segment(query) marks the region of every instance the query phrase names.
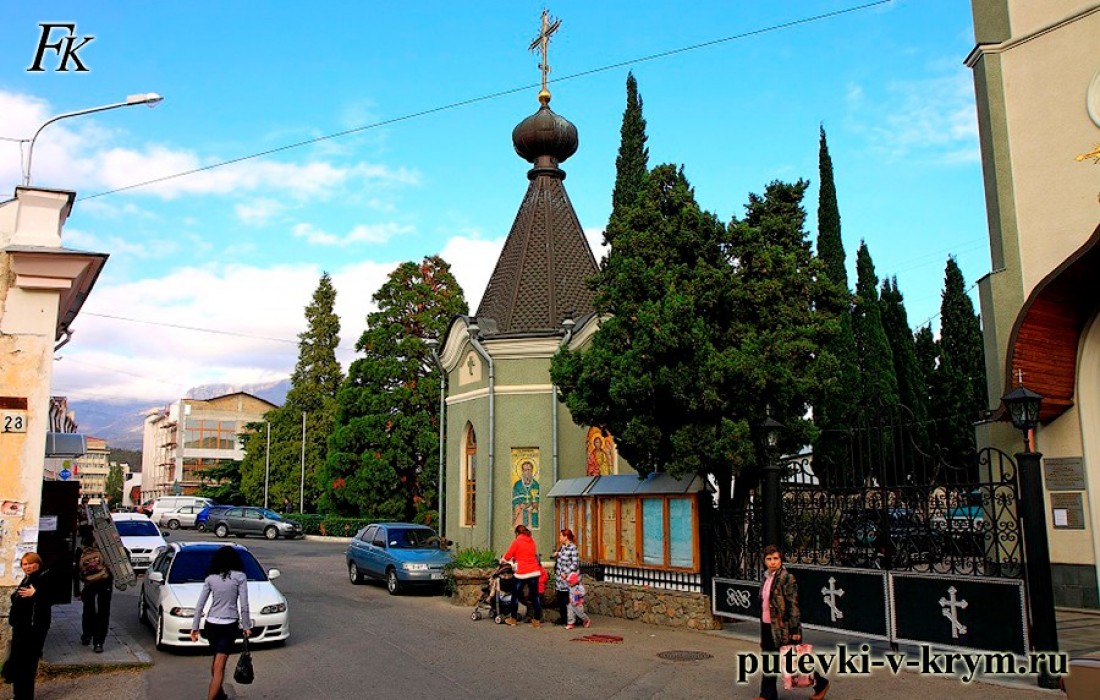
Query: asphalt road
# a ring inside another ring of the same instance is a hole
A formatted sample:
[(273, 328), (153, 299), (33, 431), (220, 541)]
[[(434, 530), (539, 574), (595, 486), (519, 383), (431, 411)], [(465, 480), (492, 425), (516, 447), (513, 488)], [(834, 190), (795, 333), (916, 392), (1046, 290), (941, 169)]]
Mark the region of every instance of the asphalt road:
[[(756, 645), (724, 634), (685, 631), (596, 616), (592, 629), (568, 631), (553, 625), (507, 627), (488, 620), (471, 621), (469, 608), (455, 606), (445, 597), (424, 593), (390, 596), (380, 582), (354, 586), (347, 580), (342, 544), (312, 541), (274, 541), (250, 538), (242, 540), (266, 568), (279, 568), (283, 575), (275, 582), (289, 600), (292, 631), (286, 646), (255, 650), (257, 678), (253, 686), (227, 686), (233, 699), (349, 699), (393, 697), (486, 698), (615, 698), (754, 698), (758, 684), (735, 685), (736, 653), (757, 650)], [(116, 593), (112, 614), (114, 623), (124, 625), (154, 658), (155, 665), (137, 678), (120, 676), (119, 683), (142, 685), (138, 695), (159, 700), (193, 700), (202, 697), (208, 680), (209, 657), (192, 651), (155, 652), (152, 629), (138, 624), (136, 590)], [(1037, 698), (1039, 691), (980, 684), (962, 686), (956, 681), (904, 673), (897, 677), (847, 678), (835, 683), (829, 699), (866, 697), (885, 698), (937, 697), (998, 698)], [(81, 695), (44, 693), (43, 698), (133, 698), (132, 690), (109, 695), (110, 680), (80, 679)], [(710, 657), (694, 661), (668, 661), (657, 654), (669, 651), (699, 651)], [(572, 640), (588, 632), (622, 636), (622, 643), (602, 644)], [(172, 538), (216, 540), (212, 535), (175, 532)], [(786, 697), (808, 697), (808, 692), (788, 691)], [(87, 693), (98, 685), (103, 694)]]

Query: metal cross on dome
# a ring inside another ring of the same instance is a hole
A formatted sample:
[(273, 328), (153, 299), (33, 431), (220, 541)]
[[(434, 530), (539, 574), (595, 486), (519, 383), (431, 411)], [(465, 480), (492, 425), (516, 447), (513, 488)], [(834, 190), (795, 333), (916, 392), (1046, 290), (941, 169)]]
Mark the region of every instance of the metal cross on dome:
[(548, 59), (549, 43), (552, 35), (560, 28), (561, 20), (553, 18), (549, 15), (548, 10), (544, 9), (541, 16), (540, 34), (533, 40), (529, 47), (529, 51), (537, 51), (541, 58), (539, 66), (541, 73), (541, 87), (543, 91), (547, 91), (548, 74), (551, 70)]

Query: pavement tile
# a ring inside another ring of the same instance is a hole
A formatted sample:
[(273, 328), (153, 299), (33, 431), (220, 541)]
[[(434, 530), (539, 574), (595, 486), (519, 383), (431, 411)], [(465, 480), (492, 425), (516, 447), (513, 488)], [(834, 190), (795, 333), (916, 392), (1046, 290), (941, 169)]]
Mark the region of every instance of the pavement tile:
[(54, 606), (50, 632), (47, 637), (43, 652), (42, 670), (47, 673), (58, 673), (142, 667), (150, 666), (153, 662), (149, 653), (122, 627), (112, 624), (109, 629), (103, 653), (94, 653), (92, 645), (84, 646), (80, 643), (82, 603), (78, 601), (65, 605)]

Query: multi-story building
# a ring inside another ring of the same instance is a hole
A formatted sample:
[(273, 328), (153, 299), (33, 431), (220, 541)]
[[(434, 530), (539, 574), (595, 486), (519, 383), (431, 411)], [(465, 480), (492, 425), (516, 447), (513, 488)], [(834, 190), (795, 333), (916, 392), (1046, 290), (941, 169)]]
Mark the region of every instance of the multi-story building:
[(90, 436), (86, 436), (85, 440), (86, 452), (74, 460), (73, 475), (81, 482), (81, 495), (89, 497), (89, 503), (93, 505), (103, 503), (106, 493), (106, 481), (110, 470), (109, 459), (109, 449), (105, 439)]
[(241, 461), (245, 455), (238, 438), (248, 423), (262, 421), (264, 414), (278, 406), (250, 394), (239, 392), (205, 400), (184, 398), (147, 416), (143, 435), (142, 498), (146, 500), (165, 495), (194, 493), (210, 479), (204, 474), (223, 460)]

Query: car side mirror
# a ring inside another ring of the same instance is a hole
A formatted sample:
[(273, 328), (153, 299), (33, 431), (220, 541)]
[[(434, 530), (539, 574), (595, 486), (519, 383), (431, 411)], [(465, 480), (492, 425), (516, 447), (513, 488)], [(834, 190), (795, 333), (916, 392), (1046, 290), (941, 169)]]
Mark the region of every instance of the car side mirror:
[(171, 534), (169, 531), (161, 530), (161, 535), (166, 538), (171, 536)]
[(162, 572), (156, 571), (147, 573), (147, 578), (150, 582), (157, 583), (164, 583), (164, 576)]
[(281, 576), (280, 570), (276, 568), (273, 568), (268, 571), (268, 576), (269, 580), (273, 580)]

